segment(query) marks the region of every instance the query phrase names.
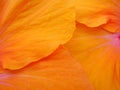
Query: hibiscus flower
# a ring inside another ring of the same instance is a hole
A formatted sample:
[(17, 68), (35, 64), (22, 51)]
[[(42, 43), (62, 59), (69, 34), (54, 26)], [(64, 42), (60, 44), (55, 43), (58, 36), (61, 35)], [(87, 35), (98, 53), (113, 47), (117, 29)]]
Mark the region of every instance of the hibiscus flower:
[(90, 0), (92, 1), (86, 0), (76, 0), (76, 30), (72, 39), (66, 44), (65, 45), (70, 51), (78, 60), (81, 63), (94, 86), (95, 90), (120, 90), (120, 1), (118, 0)]
[(0, 90), (92, 90), (92, 87), (84, 71), (79, 64), (69, 53), (62, 45), (66, 43), (71, 37), (75, 28), (75, 25), (74, 20), (75, 22), (74, 1), (72, 0), (0, 0), (0, 55)]

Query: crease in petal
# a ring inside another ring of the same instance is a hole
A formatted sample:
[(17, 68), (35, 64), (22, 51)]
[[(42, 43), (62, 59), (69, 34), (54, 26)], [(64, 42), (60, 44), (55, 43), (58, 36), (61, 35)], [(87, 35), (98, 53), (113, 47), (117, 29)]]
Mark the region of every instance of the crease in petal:
[[(46, 58), (42, 59), (43, 60), (36, 62), (30, 64), (32, 65), (29, 65), (21, 69), (13, 71), (9, 70), (4, 71), (3, 73), (7, 73), (7, 74), (11, 75), (11, 76), (5, 79), (5, 77), (2, 81), (5, 83), (7, 83), (12, 85), (15, 87), (9, 87), (2, 85), (0, 85), (1, 90), (17, 90), (15, 89), (22, 90), (20, 89), (29, 90), (34, 90), (38, 89), (43, 90), (93, 90), (92, 84), (89, 81), (86, 74), (80, 65), (70, 54), (66, 49), (61, 46), (51, 55)], [(1, 83), (1, 79), (0, 81)]]
[(76, 58), (81, 64), (84, 68), (88, 75), (90, 80), (93, 84), (96, 90), (103, 90), (103, 86), (105, 90), (119, 90), (120, 88), (120, 55), (119, 57), (120, 51), (120, 37), (119, 39), (120, 33), (112, 33), (108, 32), (100, 27), (98, 28), (91, 28), (84, 26), (86, 25), (80, 25), (78, 22), (77, 24), (77, 29), (74, 34), (73, 38), (66, 44), (65, 45), (65, 46)]
[(13, 0), (6, 0), (4, 3), (4, 0), (0, 2), (2, 2), (5, 4), (4, 7), (3, 12), (0, 13), (5, 17), (2, 17), (2, 20), (0, 26), (0, 58), (1, 58), (0, 62), (1, 62), (4, 69), (9, 69), (14, 70), (22, 68), (31, 63), (41, 59), (49, 55), (60, 46), (59, 45), (66, 43), (72, 36), (75, 26), (74, 19), (75, 21), (74, 4), (74, 0), (67, 0), (63, 1), (59, 0), (50, 0), (52, 1), (46, 0), (15, 0), (13, 3)]
[(119, 31), (120, 25), (120, 20), (119, 18), (120, 14), (119, 10), (120, 8), (119, 6), (120, 2), (116, 0), (93, 0), (90, 2), (87, 0), (83, 1), (85, 0), (76, 0), (76, 21), (89, 27), (97, 27), (101, 26), (106, 29), (106, 30), (111, 32), (115, 32)]

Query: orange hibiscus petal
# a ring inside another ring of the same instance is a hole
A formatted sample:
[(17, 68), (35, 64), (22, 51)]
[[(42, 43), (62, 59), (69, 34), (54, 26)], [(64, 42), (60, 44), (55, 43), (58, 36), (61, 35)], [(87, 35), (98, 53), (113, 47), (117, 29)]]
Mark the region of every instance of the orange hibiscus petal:
[(76, 20), (78, 22), (84, 24), (89, 27), (97, 27), (103, 25), (104, 25), (103, 27), (107, 30), (113, 32), (115, 32), (118, 28), (119, 27), (120, 29), (120, 18), (119, 20), (120, 15), (119, 8), (120, 10), (119, 4), (120, 4), (119, 0), (90, 0), (92, 1), (86, 0), (76, 0), (76, 15), (77, 13)]
[(31, 63), (41, 59), (47, 56), (53, 52), (60, 44), (63, 44), (68, 41), (71, 37), (75, 27), (74, 26), (75, 15), (74, 14), (74, 4), (73, 0), (13, 0), (5, 0), (0, 1), (3, 6), (3, 7), (0, 11), (1, 16), (0, 23), (0, 51), (1, 49), (0, 55), (1, 61), (3, 68), (12, 69), (12, 70), (19, 69)]
[(87, 73), (95, 88), (95, 90), (120, 90), (120, 54), (120, 33), (116, 33), (114, 34), (107, 32), (104, 30), (100, 28), (89, 28), (83, 25), (77, 24), (77, 29), (72, 39), (65, 45), (71, 52), (79, 61), (82, 65)]
[(33, 63), (26, 67), (22, 69), (15, 71), (4, 71), (4, 73), (2, 74), (0, 74), (0, 90), (93, 90), (93, 89), (85, 73), (81, 67), (75, 59), (71, 56), (67, 50), (62, 47), (59, 47), (54, 53), (48, 57), (43, 59), (42, 60), (35, 63)]

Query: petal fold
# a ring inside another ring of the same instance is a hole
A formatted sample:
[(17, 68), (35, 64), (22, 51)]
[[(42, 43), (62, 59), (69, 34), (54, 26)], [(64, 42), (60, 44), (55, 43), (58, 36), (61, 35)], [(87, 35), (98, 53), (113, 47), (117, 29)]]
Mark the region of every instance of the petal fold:
[(58, 46), (67, 42), (71, 37), (73, 33), (75, 27), (74, 22), (75, 18), (74, 7), (74, 0), (26, 0), (15, 0), (13, 3), (13, 0), (5, 0), (7, 1), (2, 0), (4, 8), (3, 7), (0, 11), (2, 16), (3, 16), (0, 22), (0, 49), (0, 55), (1, 61), (3, 68), (8, 69), (14, 70), (22, 68), (31, 63), (41, 59), (51, 54)]
[(120, 44), (119, 33), (115, 34), (113, 34), (99, 27), (100, 28), (89, 28), (84, 25), (77, 24), (77, 29), (74, 34), (73, 38), (66, 44), (65, 45), (65, 46), (76, 58), (81, 64), (84, 68), (88, 75), (90, 80), (93, 84), (95, 88), (95, 90), (103, 90), (103, 88), (106, 90), (119, 90), (120, 88), (120, 54)]
[(68, 51), (61, 46), (51, 55), (50, 56), (39, 61), (31, 64), (29, 66), (25, 67), (22, 69), (14, 71), (9, 71), (11, 70), (4, 71), (4, 74), (1, 74), (0, 77), (0, 89), (3, 90), (39, 90), (93, 90), (93, 88), (87, 77), (87, 76), (82, 68), (78, 62), (72, 57)]
[(119, 8), (120, 10), (120, 4), (119, 0), (90, 0), (92, 1), (86, 0), (76, 0), (76, 21), (89, 27), (97, 27), (101, 26), (107, 30), (108, 31), (113, 32), (117, 32), (120, 27), (120, 23), (119, 23), (120, 21), (119, 16), (120, 18), (120, 13)]

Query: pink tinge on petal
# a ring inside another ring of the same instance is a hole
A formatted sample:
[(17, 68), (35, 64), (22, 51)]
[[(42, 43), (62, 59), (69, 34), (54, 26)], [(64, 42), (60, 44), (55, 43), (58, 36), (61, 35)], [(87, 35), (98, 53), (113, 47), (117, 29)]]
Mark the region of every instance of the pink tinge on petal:
[(120, 48), (120, 33), (113, 33), (115, 34), (105, 36), (106, 39), (107, 37), (110, 41), (110, 44), (115, 47)]
[(5, 74), (0, 74), (0, 79), (4, 79), (10, 77), (12, 75), (8, 74), (7, 74), (3, 73)]
[(14, 75), (10, 74), (2, 73), (1, 75), (0, 73), (0, 78), (1, 82), (0, 80), (0, 85), (11, 87), (15, 87), (13, 85), (8, 83), (4, 82), (4, 80), (9, 78), (10, 77)]

